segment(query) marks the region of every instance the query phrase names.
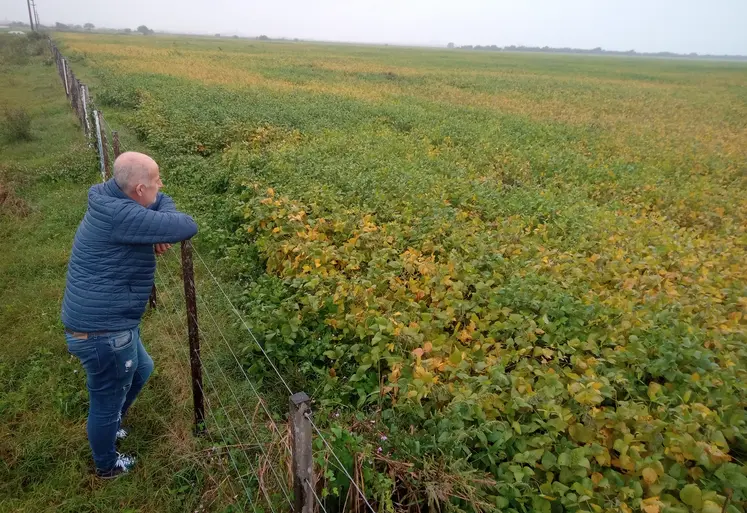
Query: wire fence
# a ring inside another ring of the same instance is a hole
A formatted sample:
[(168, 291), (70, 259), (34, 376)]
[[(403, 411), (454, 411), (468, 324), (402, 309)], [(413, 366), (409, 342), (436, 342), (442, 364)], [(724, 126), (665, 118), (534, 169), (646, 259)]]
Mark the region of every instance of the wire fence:
[[(165, 344), (181, 371), (179, 376), (190, 376), (193, 399), (194, 434), (211, 445), (203, 452), (216, 462), (221, 474), (217, 487), (234, 510), (275, 513), (285, 511), (309, 513), (321, 511), (376, 511), (365, 495), (361, 482), (352, 476), (313, 418), (310, 398), (303, 392), (294, 392), (216, 275), (191, 241), (182, 241), (180, 250), (181, 260), (174, 250), (159, 258), (151, 297), (149, 318), (177, 341), (187, 338), (189, 343)], [(49, 45), (67, 96), (90, 146), (97, 152), (102, 182), (111, 178), (113, 163), (120, 154), (128, 150), (104, 117), (86, 85), (78, 80), (66, 59), (50, 38)], [(289, 400), (286, 420), (268, 404), (245, 368), (235, 349), (239, 344), (248, 344), (258, 349), (267, 367), (283, 386)], [(314, 438), (320, 440), (333, 464), (350, 482), (349, 492), (342, 507), (336, 502), (329, 503), (330, 496), (323, 479), (317, 479), (312, 450)], [(209, 322), (202, 324), (198, 321), (198, 311), (206, 315)], [(231, 326), (239, 326), (239, 332), (232, 334), (227, 333)], [(204, 279), (195, 281), (195, 269)]]

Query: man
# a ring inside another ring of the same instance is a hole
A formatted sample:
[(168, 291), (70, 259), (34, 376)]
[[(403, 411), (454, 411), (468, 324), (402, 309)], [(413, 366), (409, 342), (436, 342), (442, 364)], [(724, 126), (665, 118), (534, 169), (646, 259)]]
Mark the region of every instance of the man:
[(197, 225), (190, 216), (177, 211), (171, 198), (158, 190), (163, 186), (155, 160), (143, 154), (127, 151), (114, 162), (114, 179), (92, 186), (88, 194), (88, 209), (76, 233), (68, 266), (67, 279), (61, 314), (65, 329), (68, 351), (79, 358), (86, 372), (90, 403), (87, 430), (97, 474), (100, 478), (111, 479), (127, 473), (134, 464), (134, 458), (115, 452), (116, 439), (127, 433), (120, 429), (122, 417), (132, 404), (153, 370), (153, 362), (141, 342), (139, 326), (154, 280), (155, 254), (163, 254), (173, 243), (193, 237), (198, 231)]

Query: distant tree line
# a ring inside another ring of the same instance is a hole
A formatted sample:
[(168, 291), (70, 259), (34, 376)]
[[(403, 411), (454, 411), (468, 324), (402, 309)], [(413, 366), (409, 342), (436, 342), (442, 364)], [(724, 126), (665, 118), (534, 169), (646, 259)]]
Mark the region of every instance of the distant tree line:
[(515, 52), (550, 53), (582, 54), (597, 55), (639, 56), (648, 57), (683, 58), (700, 58), (723, 59), (747, 60), (747, 56), (737, 55), (719, 55), (691, 53), (687, 54), (681, 54), (670, 52), (638, 52), (634, 50), (622, 51), (608, 50), (598, 47), (591, 49), (583, 49), (566, 47), (562, 48), (522, 46), (515, 46), (515, 45), (500, 47), (496, 45), (471, 45), (455, 46), (454, 43), (448, 43), (447, 48), (452, 48), (466, 50)]
[[(61, 23), (58, 21), (52, 26), (40, 25), (40, 29), (53, 29), (59, 32), (90, 32), (97, 27), (92, 23), (87, 23), (83, 25), (68, 23)], [(144, 35), (156, 34), (154, 30), (149, 28), (144, 25), (141, 25), (133, 31), (131, 28), (121, 29), (99, 28), (97, 32), (118, 33), (132, 34), (133, 32), (138, 32)], [(8, 25), (9, 27), (18, 28), (30, 28), (28, 23), (25, 23), (21, 21), (11, 21)]]

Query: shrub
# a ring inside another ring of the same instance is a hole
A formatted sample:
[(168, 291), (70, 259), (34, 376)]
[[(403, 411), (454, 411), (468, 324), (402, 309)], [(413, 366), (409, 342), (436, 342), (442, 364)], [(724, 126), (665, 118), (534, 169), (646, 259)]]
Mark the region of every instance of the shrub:
[(41, 32), (32, 32), (27, 34), (27, 38), (32, 41), (41, 41), (46, 42), (48, 38), (48, 37), (45, 33)]
[(33, 56), (39, 56), (43, 55), (47, 52), (48, 48), (47, 44), (44, 40), (40, 40), (30, 40), (27, 44), (28, 53)]
[(0, 62), (10, 65), (26, 65), (29, 61), (29, 54), (28, 43), (26, 39), (18, 37), (8, 38), (9, 39), (0, 40)]
[(31, 139), (31, 117), (25, 109), (21, 108), (9, 109), (11, 108), (6, 108), (5, 113), (5, 127), (6, 137), (11, 141), (27, 141)]

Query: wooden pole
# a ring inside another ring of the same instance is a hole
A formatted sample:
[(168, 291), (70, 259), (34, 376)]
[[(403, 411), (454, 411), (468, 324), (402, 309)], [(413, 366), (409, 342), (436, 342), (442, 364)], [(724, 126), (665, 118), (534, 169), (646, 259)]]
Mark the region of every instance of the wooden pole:
[(101, 112), (102, 111), (98, 111), (99, 125), (100, 136), (102, 147), (102, 154), (104, 166), (104, 181), (108, 180), (111, 175), (111, 170), (109, 158), (108, 147), (108, 142), (106, 136), (106, 131), (102, 128), (104, 124), (103, 121), (103, 116)]
[(203, 434), (205, 429), (204, 400), (202, 382), (202, 363), (200, 357), (200, 347), (196, 297), (192, 251), (192, 245), (190, 239), (181, 242), (182, 271), (183, 275), (185, 298), (187, 313), (189, 343), (190, 347), (190, 358), (194, 411), (194, 429), (196, 434)]
[(54, 48), (54, 53), (56, 61), (58, 73), (59, 74), (61, 79), (63, 79), (62, 73), (62, 69), (61, 56), (59, 51), (55, 45)]
[(120, 156), (121, 152), (118, 133), (117, 131), (113, 131), (112, 134), (113, 149), (114, 155), (115, 160)]
[(40, 24), (39, 20), (38, 11), (34, 1), (33, 5), (34, 19), (35, 19), (36, 29), (38, 32)]
[(77, 85), (78, 82), (73, 73), (71, 71), (71, 81), (70, 79), (71, 88), (70, 86), (71, 92), (70, 97), (71, 105), (75, 112), (81, 125), (83, 124), (83, 120), (80, 111), (79, 97), (78, 94), (79, 88)]
[(31, 31), (35, 31), (35, 27), (33, 17), (32, 15), (31, 4), (30, 0), (27, 0), (27, 4), (29, 17)]
[(62, 58), (63, 76), (64, 81), (65, 85), (66, 95), (69, 96), (70, 94), (69, 84), (68, 82), (67, 63), (66, 59)]
[(83, 93), (83, 97), (84, 113), (86, 117), (86, 125), (88, 130), (89, 136), (89, 141), (93, 134), (93, 128), (91, 124), (91, 118), (89, 112), (89, 103), (90, 105), (88, 86), (86, 85), (82, 85)]
[(87, 88), (84, 84), (80, 84), (80, 92), (81, 102), (84, 120), (84, 129), (86, 134), (90, 141), (91, 134), (91, 130), (90, 121), (88, 110), (88, 100)]
[(294, 513), (314, 513), (314, 501), (312, 490), (315, 485), (313, 476), (312, 441), (312, 431), (310, 419), (305, 415), (310, 414), (310, 399), (306, 393), (298, 392), (290, 397), (290, 417), (292, 425), (291, 435), (292, 459), (292, 467), (294, 483)]
[(100, 170), (102, 178), (102, 181), (106, 181), (105, 172), (103, 150), (101, 128), (99, 112), (94, 109), (93, 114), (94, 119), (95, 123), (95, 131), (97, 142), (99, 156)]
[(151, 309), (157, 309), (157, 292), (156, 285), (154, 284), (151, 291), (149, 298), (149, 305)]

